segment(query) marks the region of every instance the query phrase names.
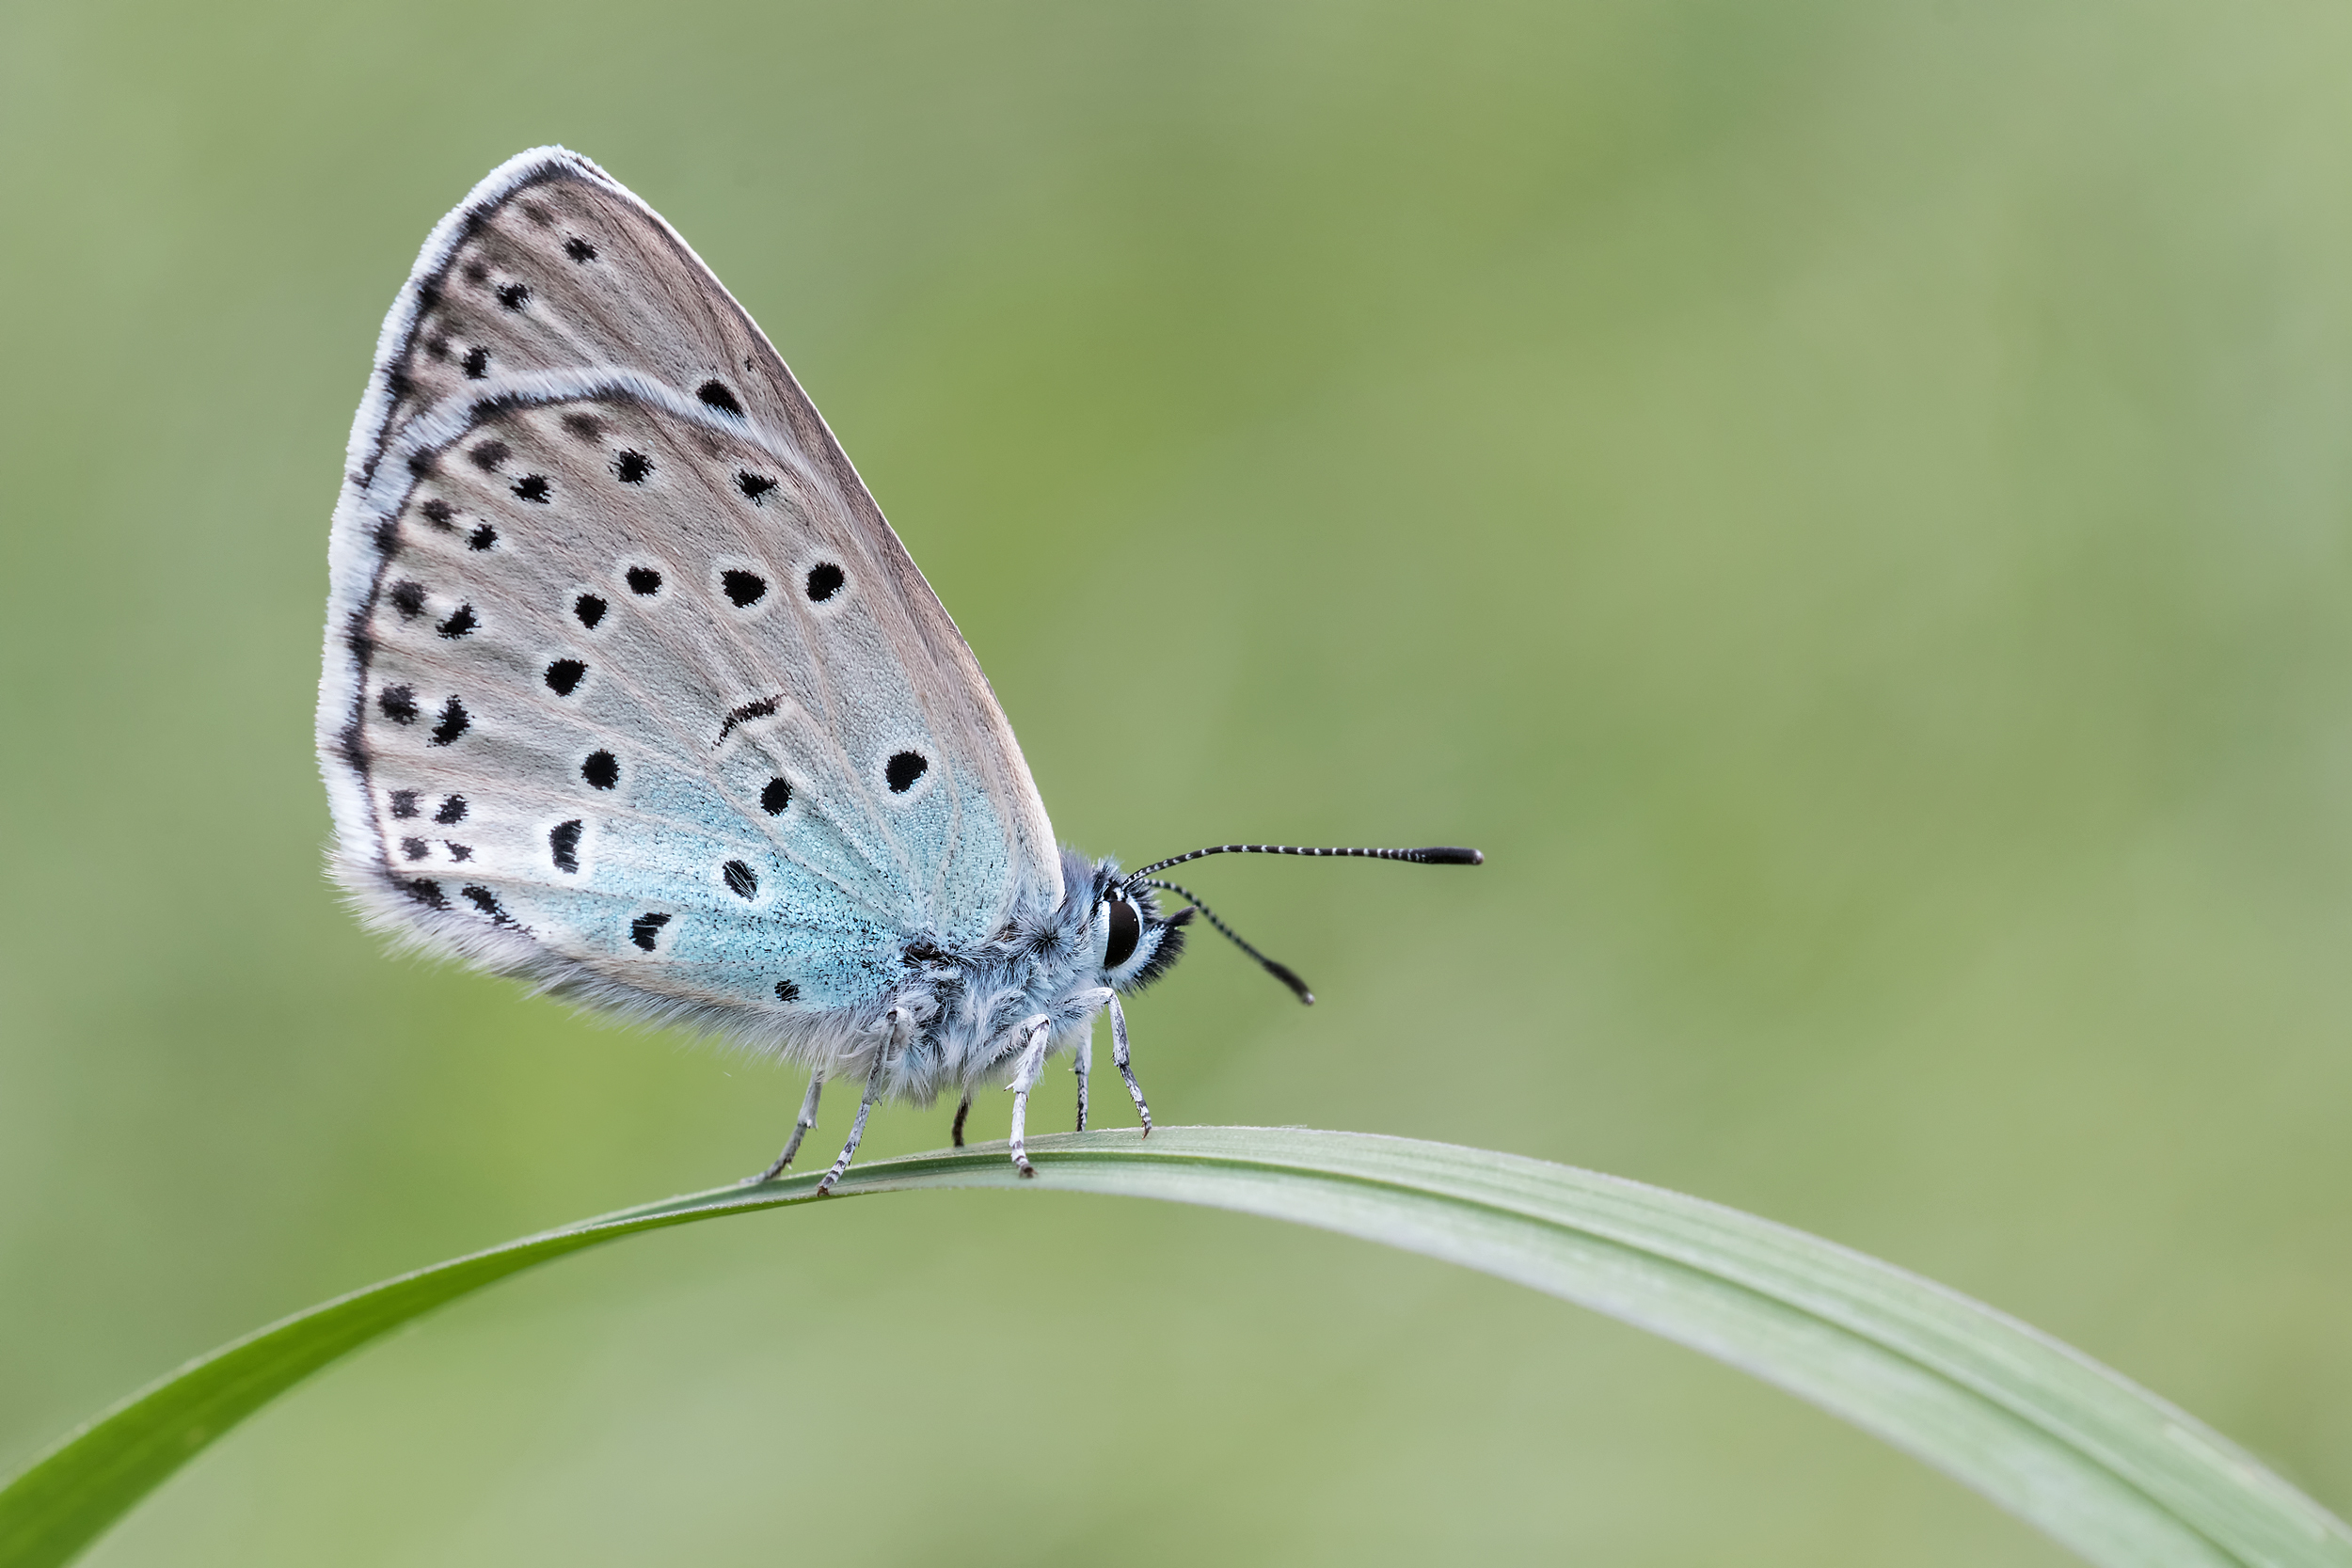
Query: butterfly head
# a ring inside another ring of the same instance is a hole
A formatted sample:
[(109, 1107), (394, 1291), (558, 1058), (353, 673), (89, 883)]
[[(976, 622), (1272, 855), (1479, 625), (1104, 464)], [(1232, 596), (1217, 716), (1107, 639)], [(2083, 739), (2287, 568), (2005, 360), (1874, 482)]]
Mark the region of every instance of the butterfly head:
[(1198, 911), (1188, 907), (1163, 917), (1152, 889), (1132, 885), (1113, 862), (1104, 861), (1091, 867), (1090, 887), (1091, 906), (1087, 935), (1099, 974), (1099, 983), (1123, 993), (1141, 989), (1166, 973), (1184, 952), (1184, 929)]

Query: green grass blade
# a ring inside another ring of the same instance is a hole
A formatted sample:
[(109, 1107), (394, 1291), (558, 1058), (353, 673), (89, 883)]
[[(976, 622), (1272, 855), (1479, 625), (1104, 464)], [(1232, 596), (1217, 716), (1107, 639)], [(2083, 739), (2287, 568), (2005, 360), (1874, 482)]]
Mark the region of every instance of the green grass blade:
[[(1362, 1134), (1242, 1128), (1163, 1128), (1147, 1141), (1130, 1130), (1041, 1138), (1031, 1144), (1041, 1179), (1017, 1181), (999, 1145), (872, 1163), (851, 1170), (833, 1198), (927, 1188), (988, 1187), (1154, 1197), (1290, 1220), (1459, 1262), (1592, 1307), (1751, 1371), (1873, 1433), (1982, 1493), (2097, 1564), (2352, 1564), (2352, 1530), (2213, 1431), (2066, 1346), (1978, 1303), (1857, 1253), (1736, 1211), (1618, 1179), (1506, 1154)], [(399, 1276), (295, 1315), (187, 1366), (74, 1433), (0, 1491), (0, 1568), (51, 1568), (72, 1559), (137, 1500), (236, 1422), (322, 1367), (413, 1317), (539, 1262), (646, 1229), (812, 1202), (813, 1175), (753, 1189), (732, 1188), (641, 1206)]]

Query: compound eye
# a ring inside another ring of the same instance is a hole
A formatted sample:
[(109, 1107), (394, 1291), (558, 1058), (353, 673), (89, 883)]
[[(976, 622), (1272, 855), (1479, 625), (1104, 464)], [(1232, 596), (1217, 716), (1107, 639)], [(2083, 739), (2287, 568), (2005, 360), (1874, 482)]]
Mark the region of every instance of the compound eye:
[(1139, 941), (1141, 927), (1139, 912), (1134, 903), (1122, 896), (1107, 900), (1107, 935), (1104, 961), (1104, 970), (1117, 970), (1132, 958)]

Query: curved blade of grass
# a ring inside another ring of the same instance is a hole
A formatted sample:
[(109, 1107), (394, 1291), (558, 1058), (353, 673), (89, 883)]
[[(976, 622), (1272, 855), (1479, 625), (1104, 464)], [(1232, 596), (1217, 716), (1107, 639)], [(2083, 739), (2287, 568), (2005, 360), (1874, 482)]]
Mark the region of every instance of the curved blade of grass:
[[(930, 1188), (981, 1187), (1152, 1196), (1291, 1220), (1458, 1262), (1602, 1311), (1750, 1371), (1851, 1421), (1969, 1485), (2097, 1564), (2352, 1564), (2352, 1530), (2217, 1433), (2123, 1378), (2026, 1325), (1932, 1283), (1804, 1233), (1688, 1196), (1595, 1173), (1489, 1151), (1354, 1133), (1238, 1128), (1166, 1128), (1145, 1141), (1130, 1130), (1041, 1138), (1029, 1145), (1041, 1180), (1017, 1181), (999, 1144), (878, 1162), (851, 1169), (835, 1197)], [(69, 1561), (136, 1501), (235, 1423), (322, 1367), (413, 1317), (537, 1263), (644, 1230), (813, 1201), (814, 1175), (645, 1204), (399, 1276), (291, 1317), (181, 1369), (71, 1435), (0, 1491), (0, 1568), (47, 1568)]]

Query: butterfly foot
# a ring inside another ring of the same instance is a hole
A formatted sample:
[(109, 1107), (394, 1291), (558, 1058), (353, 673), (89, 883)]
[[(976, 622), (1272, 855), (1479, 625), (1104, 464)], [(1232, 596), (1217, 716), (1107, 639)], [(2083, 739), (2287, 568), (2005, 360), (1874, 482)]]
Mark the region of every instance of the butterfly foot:
[(835, 1162), (816, 1186), (813, 1196), (826, 1197), (851, 1164), (860, 1145), (873, 1105), (882, 1089), (883, 1054), (878, 1051), (874, 1067), (869, 1074), (865, 1093), (846, 1143)]
[(807, 1133), (815, 1125), (823, 1085), (822, 1078), (813, 1077), (790, 1136), (778, 1157), (761, 1173), (745, 1180), (742, 1184), (749, 1187), (774, 1181), (791, 1165)]
[(1028, 1097), (1041, 1069), (1051, 1039), (1050, 1021), (1041, 1015), (1022, 1024), (1028, 1037), (1013, 1079), (1014, 1099), (1009, 1126), (1009, 1153), (1022, 1179), (1033, 1179), (1036, 1173), (1025, 1153), (1025, 1119)]
[(1114, 1059), (1136, 1109), (1144, 1136), (1148, 1137), (1152, 1127), (1152, 1119), (1144, 1093), (1132, 1069), (1129, 1040), (1123, 1011), (1114, 995), (1108, 1001), (1107, 1006), (1113, 1025)]

